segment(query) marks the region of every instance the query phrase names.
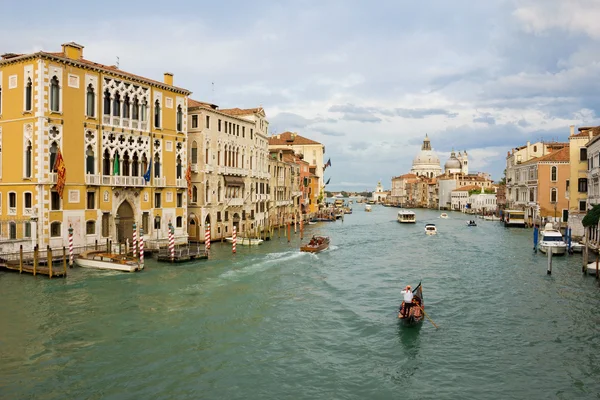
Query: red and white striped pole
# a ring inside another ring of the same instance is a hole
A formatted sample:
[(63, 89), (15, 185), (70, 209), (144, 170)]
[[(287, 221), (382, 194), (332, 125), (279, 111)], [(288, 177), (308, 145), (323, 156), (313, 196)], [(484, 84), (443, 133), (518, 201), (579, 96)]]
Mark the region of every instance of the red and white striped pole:
[(300, 221), (300, 239), (303, 239), (303, 220), (304, 216), (302, 215), (301, 214)]
[(210, 228), (210, 224), (207, 224), (205, 234), (205, 249), (208, 250), (210, 249), (211, 241), (211, 235)]
[(298, 232), (297, 231), (297, 218), (295, 213), (294, 215), (294, 233)]
[(144, 265), (144, 247), (143, 230), (144, 229), (140, 228), (139, 248), (139, 262), (142, 269)]
[(74, 255), (73, 244), (73, 229), (71, 225), (70, 225), (68, 230), (69, 234), (68, 240), (69, 244), (69, 265), (72, 269), (73, 265), (73, 259)]
[(237, 239), (236, 228), (237, 227), (233, 226), (232, 241), (232, 252), (235, 253), (236, 253), (236, 247)]
[(174, 237), (174, 229), (170, 221), (168, 227), (169, 231), (168, 234), (169, 248), (171, 260), (173, 261), (175, 256), (175, 249), (174, 244), (175, 246)]
[(134, 221), (133, 226), (132, 249), (132, 253), (133, 257), (136, 257), (137, 255), (137, 242), (138, 244), (137, 237), (137, 226), (135, 222)]

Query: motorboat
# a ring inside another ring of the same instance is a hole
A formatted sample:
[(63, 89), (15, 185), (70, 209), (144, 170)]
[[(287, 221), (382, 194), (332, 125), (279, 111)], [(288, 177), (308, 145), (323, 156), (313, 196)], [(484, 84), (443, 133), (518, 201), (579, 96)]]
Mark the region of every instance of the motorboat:
[(327, 236), (313, 236), (308, 244), (300, 247), (300, 252), (306, 252), (317, 253), (324, 250), (328, 248), (330, 243), (330, 238)]
[(547, 223), (544, 228), (540, 233), (540, 239), (538, 245), (539, 251), (546, 254), (549, 251), (551, 251), (553, 255), (564, 255), (567, 249), (567, 245), (563, 238), (561, 232), (553, 227), (552, 223)]
[(448, 218), (448, 214), (446, 213), (441, 213), (440, 218), (446, 219)]
[(466, 225), (469, 227), (476, 227), (477, 225), (476, 221), (474, 220), (470, 220), (472, 221), (468, 221)]
[(399, 223), (416, 223), (416, 215), (413, 211), (407, 210), (399, 210), (397, 214), (397, 219)]
[[(241, 237), (237, 237), (236, 240), (236, 244), (239, 245), (255, 246), (263, 243), (263, 239), (255, 238)], [(228, 243), (232, 243), (234, 238), (230, 237), (225, 238), (225, 239)]]
[(111, 253), (103, 250), (89, 250), (91, 251), (86, 251), (80, 254), (74, 261), (78, 266), (85, 268), (90, 268), (108, 270), (114, 270), (128, 272), (140, 271), (143, 267), (137, 258), (125, 255)]
[(429, 223), (425, 225), (425, 233), (428, 235), (436, 235), (437, 233), (437, 229), (435, 225), (436, 224)]
[(586, 246), (578, 242), (573, 242), (575, 243), (571, 243), (571, 251), (574, 253), (582, 253), (585, 247)]
[(367, 212), (371, 212), (372, 208), (370, 204), (366, 204), (365, 207), (365, 211)]
[[(594, 261), (589, 263), (588, 262), (586, 269), (588, 274), (591, 275), (596, 275), (596, 267), (597, 269), (596, 261)], [(600, 265), (598, 265), (599, 270), (600, 269)]]

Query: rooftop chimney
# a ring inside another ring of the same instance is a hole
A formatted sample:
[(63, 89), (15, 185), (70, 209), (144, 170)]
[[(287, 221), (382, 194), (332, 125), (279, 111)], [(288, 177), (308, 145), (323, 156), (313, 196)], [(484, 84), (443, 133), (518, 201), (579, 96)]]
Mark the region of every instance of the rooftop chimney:
[(79, 60), (83, 58), (83, 48), (85, 47), (74, 42), (69, 42), (67, 43), (62, 44), (62, 50), (65, 56), (70, 59), (75, 60)]
[(173, 86), (173, 73), (167, 72), (165, 72), (164, 75), (164, 83), (169, 86)]
[(570, 136), (573, 136), (574, 134), (574, 130), (575, 126), (574, 125), (570, 125)]

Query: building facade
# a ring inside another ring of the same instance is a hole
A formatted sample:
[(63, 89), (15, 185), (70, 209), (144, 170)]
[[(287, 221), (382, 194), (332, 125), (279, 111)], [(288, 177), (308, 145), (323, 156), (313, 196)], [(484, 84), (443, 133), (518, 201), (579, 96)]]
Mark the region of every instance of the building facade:
[(430, 141), (427, 135), (426, 135), (422, 145), (421, 150), (414, 159), (410, 173), (420, 176), (424, 176), (429, 178), (436, 177), (441, 174), (442, 170), (440, 165), (440, 161), (437, 155), (432, 149)]
[(88, 60), (83, 57), (83, 46), (75, 43), (64, 43), (60, 52), (40, 52), (29, 54), (4, 54), (0, 62), (0, 210), (3, 222), (0, 234), (7, 245), (30, 247), (35, 245), (57, 247), (65, 246), (69, 228), (73, 229), (74, 245), (110, 241), (131, 243), (134, 223), (142, 229), (147, 241), (165, 239), (170, 226), (174, 227), (177, 241), (186, 241), (187, 235), (184, 222), (187, 204), (185, 172), (187, 165), (187, 99), (190, 91), (173, 86), (173, 75), (167, 72), (162, 83)]

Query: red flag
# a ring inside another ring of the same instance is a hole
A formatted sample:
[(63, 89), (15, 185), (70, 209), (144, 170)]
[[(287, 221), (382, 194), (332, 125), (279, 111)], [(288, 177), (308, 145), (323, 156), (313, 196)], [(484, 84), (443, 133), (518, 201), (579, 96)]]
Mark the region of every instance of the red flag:
[(189, 162), (188, 165), (186, 173), (186, 177), (188, 192), (188, 197), (190, 197), (190, 199), (192, 195), (192, 191), (191, 172), (191, 165)]
[(61, 199), (63, 198), (63, 192), (66, 179), (66, 169), (62, 154), (59, 147), (57, 154), (53, 168), (53, 169), (57, 174), (57, 178), (56, 189)]

